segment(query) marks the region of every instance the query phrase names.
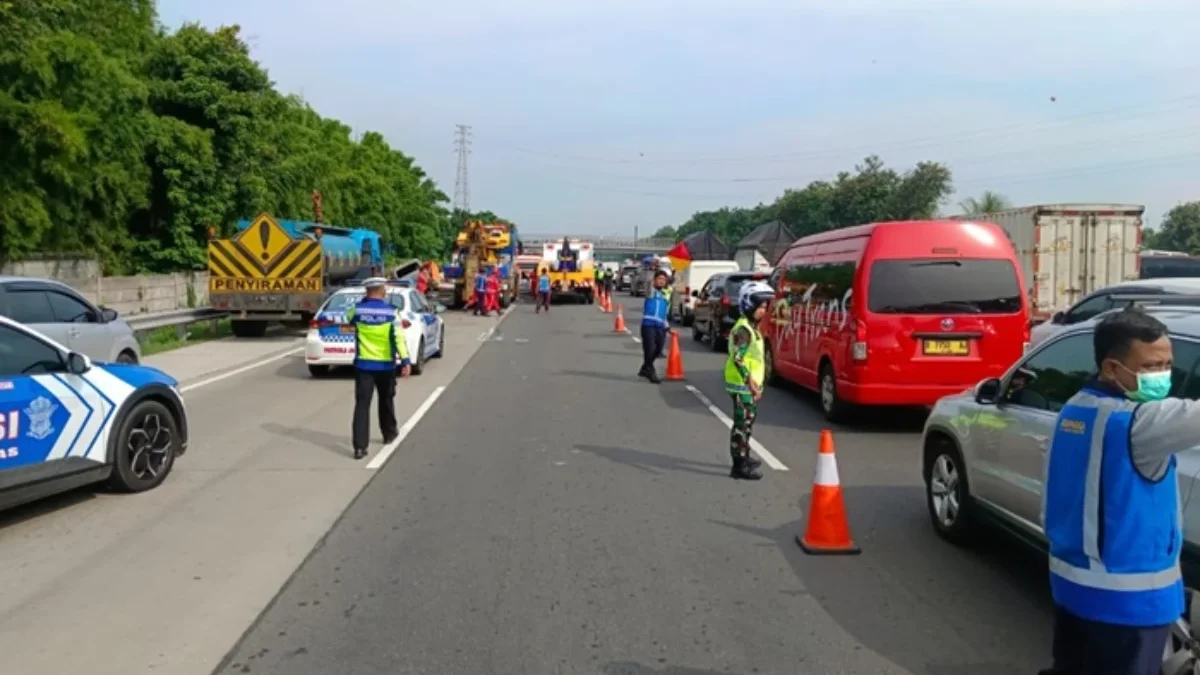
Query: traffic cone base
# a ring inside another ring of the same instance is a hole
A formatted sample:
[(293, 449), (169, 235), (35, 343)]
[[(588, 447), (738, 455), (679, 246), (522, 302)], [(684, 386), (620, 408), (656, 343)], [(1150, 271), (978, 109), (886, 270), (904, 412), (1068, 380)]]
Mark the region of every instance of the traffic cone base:
[(812, 555), (858, 555), (862, 550), (855, 544), (851, 536), (835, 458), (832, 433), (825, 429), (821, 433), (817, 464), (808, 513), (808, 523), (804, 534), (795, 537), (797, 543), (805, 553)]
[(684, 373), (678, 332), (673, 330), (670, 334), (670, 344), (668, 353), (667, 364), (665, 379), (669, 381), (682, 381), (686, 379)]

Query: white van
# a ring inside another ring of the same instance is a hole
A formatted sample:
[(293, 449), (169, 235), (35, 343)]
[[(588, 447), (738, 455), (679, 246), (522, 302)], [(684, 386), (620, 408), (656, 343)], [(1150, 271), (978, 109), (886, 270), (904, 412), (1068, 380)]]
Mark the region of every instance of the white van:
[(673, 309), (679, 322), (685, 326), (690, 326), (694, 317), (694, 309), (697, 299), (691, 296), (692, 291), (701, 289), (713, 274), (739, 272), (739, 265), (736, 261), (728, 260), (702, 260), (692, 262), (684, 269), (675, 275), (674, 296), (681, 299)]

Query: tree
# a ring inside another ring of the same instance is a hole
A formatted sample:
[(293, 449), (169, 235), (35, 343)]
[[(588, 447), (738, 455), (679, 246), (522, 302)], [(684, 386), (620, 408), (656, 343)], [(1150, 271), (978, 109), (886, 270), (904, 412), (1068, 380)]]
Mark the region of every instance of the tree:
[(878, 156), (869, 156), (851, 172), (841, 172), (834, 181), (816, 181), (801, 189), (788, 189), (771, 204), (760, 204), (751, 208), (725, 208), (695, 214), (678, 228), (677, 236), (681, 238), (698, 231), (711, 231), (728, 243), (735, 244), (760, 225), (778, 219), (799, 237), (850, 225), (881, 221), (931, 218), (952, 191), (951, 173), (945, 166), (934, 162), (922, 162), (903, 174), (886, 167)]
[(998, 193), (991, 191), (986, 191), (976, 198), (967, 198), (960, 202), (959, 205), (964, 214), (990, 214), (1006, 210), (1012, 207), (1011, 202), (1004, 196)]
[(1200, 201), (1194, 201), (1180, 204), (1171, 209), (1164, 217), (1160, 228), (1154, 232), (1154, 236), (1147, 239), (1146, 247), (1150, 248), (1181, 251), (1193, 254), (1200, 253)]
[(651, 238), (660, 239), (677, 239), (677, 232), (675, 227), (671, 226), (664, 226), (655, 231), (651, 236)]
[(278, 93), (265, 70), (252, 59), (236, 25), (209, 30), (192, 23), (170, 33), (157, 26), (154, 0), (45, 0), (18, 2), (0, 0), (0, 186), (0, 259), (18, 258), (39, 252), (97, 254), (107, 273), (158, 272), (204, 268), (206, 231), (210, 224), (229, 234), (235, 222), (266, 210), (281, 218), (312, 219), (311, 192), (322, 192), (326, 223), (379, 231), (393, 256), (424, 257), (445, 253), (456, 230), (447, 207), (448, 198), (409, 156), (390, 147), (379, 133), (367, 131), (356, 141), (348, 125), (322, 117), (300, 98)]

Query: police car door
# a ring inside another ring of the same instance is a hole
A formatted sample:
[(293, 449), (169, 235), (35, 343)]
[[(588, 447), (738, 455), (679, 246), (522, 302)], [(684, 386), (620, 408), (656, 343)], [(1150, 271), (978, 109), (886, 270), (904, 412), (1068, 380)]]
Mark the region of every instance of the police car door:
[(411, 306), (417, 321), (421, 322), (423, 334), (425, 338), (425, 353), (421, 357), (426, 357), (437, 348), (438, 341), (436, 315), (424, 297), (415, 292), (410, 292)]
[(13, 325), (2, 323), (0, 327), (0, 489), (100, 466), (107, 460), (105, 433), (115, 406), (82, 376), (67, 373), (66, 351)]

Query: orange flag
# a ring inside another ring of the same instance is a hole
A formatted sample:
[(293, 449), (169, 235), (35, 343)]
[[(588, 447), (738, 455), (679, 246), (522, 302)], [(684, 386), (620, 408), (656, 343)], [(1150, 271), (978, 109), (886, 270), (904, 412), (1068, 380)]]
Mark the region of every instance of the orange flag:
[(681, 270), (686, 268), (692, 260), (691, 255), (687, 247), (683, 242), (680, 242), (665, 254), (670, 261), (673, 270)]

